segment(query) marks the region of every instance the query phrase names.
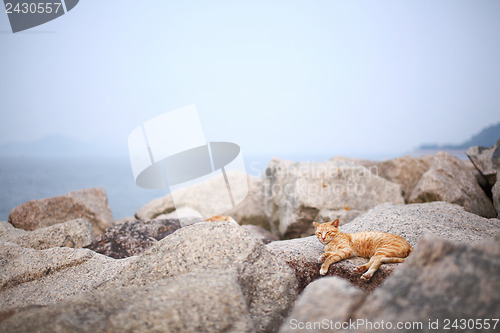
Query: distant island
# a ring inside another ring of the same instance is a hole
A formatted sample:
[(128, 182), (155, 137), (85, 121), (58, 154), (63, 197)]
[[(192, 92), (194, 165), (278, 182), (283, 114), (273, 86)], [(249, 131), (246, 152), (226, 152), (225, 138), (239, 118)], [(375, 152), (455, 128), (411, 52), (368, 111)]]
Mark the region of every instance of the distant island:
[(423, 144), (417, 148), (420, 150), (465, 150), (472, 146), (479, 146), (490, 147), (494, 145), (500, 138), (500, 123), (487, 127), (477, 134), (473, 136), (468, 140), (460, 144), (447, 144), (443, 145), (433, 144)]

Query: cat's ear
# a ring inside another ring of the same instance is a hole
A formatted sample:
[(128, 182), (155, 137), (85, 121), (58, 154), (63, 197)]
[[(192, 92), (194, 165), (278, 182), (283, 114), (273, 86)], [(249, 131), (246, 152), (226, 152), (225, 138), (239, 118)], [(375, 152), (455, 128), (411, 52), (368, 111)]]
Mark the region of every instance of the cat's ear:
[(334, 220), (332, 223), (331, 221), (331, 225), (338, 228), (339, 224), (339, 219)]
[(320, 224), (316, 222), (313, 222), (313, 225), (316, 229)]

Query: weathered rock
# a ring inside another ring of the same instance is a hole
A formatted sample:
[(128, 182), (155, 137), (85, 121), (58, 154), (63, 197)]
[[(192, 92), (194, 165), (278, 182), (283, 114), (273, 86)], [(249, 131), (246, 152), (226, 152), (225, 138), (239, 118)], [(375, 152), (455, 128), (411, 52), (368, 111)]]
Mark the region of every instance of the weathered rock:
[(340, 155), (336, 155), (329, 160), (339, 165), (348, 166), (362, 166), (366, 168), (371, 172), (374, 174), (378, 175), (378, 164), (379, 162), (372, 160), (353, 158)]
[(255, 332), (253, 324), (248, 313), (246, 301), (239, 288), (238, 281), (231, 275), (185, 274), (177, 278), (156, 281), (144, 286), (131, 286), (100, 293), (88, 293), (69, 298), (57, 304), (45, 307), (32, 307), (13, 313), (0, 323), (0, 331), (5, 332), (147, 332)]
[(427, 155), (419, 156), (418, 158), (423, 161), (426, 165), (430, 166), (434, 158), (434, 155), (430, 154), (425, 154)]
[(496, 176), (500, 169), (500, 138), (492, 148), (488, 148), (479, 146), (474, 146), (469, 148), (466, 153), (470, 160), (486, 179), (488, 182), (490, 187), (493, 187), (497, 180)]
[(248, 231), (249, 234), (254, 237), (260, 240), (265, 244), (267, 244), (271, 242), (279, 240), (276, 236), (272, 234), (268, 231), (259, 226), (255, 225), (243, 225), (242, 228)]
[[(141, 207), (136, 213), (137, 219), (153, 219), (163, 214), (167, 214), (188, 207), (198, 211), (204, 219), (212, 216), (212, 206), (211, 202), (220, 200), (217, 195), (217, 191), (215, 191), (206, 183), (184, 190), (185, 194), (183, 196), (182, 205), (175, 206), (171, 193), (165, 196), (154, 200)], [(218, 212), (218, 215), (232, 216), (240, 224), (251, 224), (258, 225), (269, 230), (269, 221), (264, 209), (264, 202), (262, 188), (262, 180), (257, 178), (246, 175), (248, 187), (248, 195), (243, 201), (233, 208), (225, 212)]]
[(160, 215), (167, 214), (174, 212), (176, 208), (171, 195), (169, 194), (167, 195), (153, 200), (149, 202), (143, 206), (135, 213), (135, 217), (140, 220), (153, 219)]
[(143, 252), (154, 244), (168, 235), (174, 232), (181, 227), (179, 221), (171, 219), (165, 220), (154, 219), (142, 221), (140, 220), (126, 221), (120, 224), (117, 224), (107, 230), (106, 233), (96, 238), (93, 242), (85, 247), (104, 255), (117, 259), (138, 255)]
[(315, 219), (321, 209), (336, 210), (342, 210), (346, 206), (354, 210), (365, 211), (383, 202), (404, 203), (400, 186), (375, 175), (362, 166), (336, 161), (318, 162), (301, 162), (297, 163), (276, 159), (271, 160), (265, 172), (263, 185), (265, 193), (266, 211), (271, 221), (272, 232), (283, 238), (293, 238), (313, 234), (311, 222)]
[[(500, 181), (498, 181), (497, 181), (493, 187), (492, 190), (492, 197), (494, 206), (498, 215), (499, 220), (500, 218)], [(497, 179), (499, 179), (500, 180), (500, 170), (497, 174)]]
[[(423, 234), (427, 231), (444, 238), (470, 244), (477, 244), (493, 238), (500, 230), (500, 221), (496, 219), (488, 219), (466, 212), (463, 207), (443, 202), (435, 202), (422, 204), (394, 205), (389, 203), (381, 204), (347, 224), (340, 226), (342, 232), (378, 231), (391, 233), (403, 236), (414, 248)], [(295, 272), (299, 285), (299, 291), (303, 290), (312, 281), (320, 277), (319, 272), (321, 266), (316, 259), (322, 254), (324, 249), (315, 236), (310, 237), (274, 242), (267, 245), (268, 250), (289, 265)], [(353, 284), (367, 291), (371, 291), (383, 282), (399, 264), (383, 264), (370, 280), (366, 282), (359, 279), (359, 275), (353, 273), (354, 268), (367, 262), (367, 259), (359, 258), (351, 258), (331, 265), (327, 274), (339, 276), (349, 280)]]
[(477, 182), (473, 174), (459, 159), (448, 153), (444, 152), (438, 152), (435, 156), (428, 170), (422, 177), (413, 191), (410, 197), (410, 202), (415, 203), (437, 201), (445, 201), (463, 206), (465, 210), (484, 217), (496, 217), (497, 215), (491, 201), (486, 195)]
[(432, 202), (428, 203), (401, 205), (395, 205), (388, 203), (380, 205), (340, 228), (344, 232), (376, 231), (387, 232), (400, 235), (406, 239), (414, 248), (426, 231), (443, 238), (470, 244), (477, 244), (493, 238), (500, 232), (500, 220), (495, 218), (489, 219), (465, 211), (463, 207), (445, 202)]
[(291, 269), (268, 252), (261, 241), (249, 235), (244, 228), (234, 223), (224, 222), (204, 222), (185, 227), (157, 242), (141, 255), (119, 260), (104, 256), (87, 249), (54, 248), (40, 251), (20, 247), (11, 243), (0, 243), (0, 263), (3, 269), (0, 273), (0, 331), (28, 331), (32, 328), (49, 331), (62, 330), (90, 331), (157, 330), (160, 325), (165, 325), (172, 331), (182, 330), (233, 331), (248, 331), (269, 332), (277, 330), (297, 296), (297, 282)]
[(379, 176), (392, 182), (400, 185), (402, 189), (405, 201), (408, 202), (410, 196), (414, 188), (420, 179), (422, 175), (426, 172), (430, 165), (433, 156), (429, 155), (426, 155), (418, 158), (410, 156), (405, 156), (379, 162), (370, 160), (366, 160), (336, 156), (330, 160), (345, 165), (358, 166), (360, 165), (368, 169), (374, 175)]
[(215, 275), (230, 275), (235, 276), (247, 305), (250, 315), (257, 331), (276, 331), (297, 295), (297, 282), (293, 273), (287, 265), (279, 261), (267, 251), (265, 245), (259, 240), (252, 237), (241, 227), (235, 224), (227, 222), (211, 222), (209, 223), (199, 223), (182, 228), (155, 244), (138, 257), (134, 257), (128, 266), (110, 282), (103, 286), (101, 290), (111, 290), (125, 286), (141, 286), (157, 280), (180, 276), (189, 273), (197, 274), (208, 273)]
[(365, 299), (366, 295), (359, 289), (349, 284), (346, 280), (336, 277), (326, 277), (315, 281), (308, 286), (299, 297), (296, 302), (291, 313), (283, 323), (280, 329), (279, 333), (298, 332), (307, 332), (327, 330), (335, 327), (333, 323), (341, 323), (347, 320), (352, 311)]
[(500, 219), (500, 183), (499, 179), (500, 173), (500, 138), (495, 145), (491, 148), (479, 147), (477, 146), (469, 148), (466, 153), (476, 168), (486, 180), (488, 186), (480, 185), (485, 189), (486, 193), (491, 195), (497, 215)]
[[(413, 332), (418, 331), (427, 332), (436, 331), (428, 327), (429, 319), (432, 323), (438, 318), (440, 331), (444, 329), (444, 319), (448, 319), (452, 324), (455, 319), (496, 318), (500, 312), (500, 279), (500, 239), (486, 241), (475, 246), (444, 240), (431, 235), (426, 235), (420, 241), (415, 251), (401, 267), (378, 289), (366, 298), (362, 305), (348, 316), (354, 321), (361, 319), (373, 322), (389, 322), (395, 325), (399, 322), (409, 323), (414, 322), (423, 322), (423, 327), (397, 331)], [(362, 332), (368, 331), (367, 327), (359, 327), (357, 331)], [(477, 325), (471, 327), (478, 329)]]
[(248, 176), (248, 196), (239, 205), (222, 214), (223, 215), (231, 216), (241, 225), (249, 224), (259, 226), (267, 230), (270, 230), (270, 224), (268, 216), (266, 215), (264, 197), (263, 187), (261, 178), (252, 177)]
[(201, 214), (197, 211), (191, 208), (187, 207), (183, 207), (181, 208), (166, 214), (161, 214), (154, 219), (175, 219), (179, 220), (180, 226), (182, 227), (203, 221), (204, 220)]
[(372, 172), (376, 170), (377, 175), (397, 184), (401, 185), (404, 195), (405, 200), (407, 203), (413, 190), (423, 175), (429, 167), (429, 163), (425, 159), (421, 159), (410, 156), (404, 156), (398, 158), (377, 163), (376, 168), (371, 167)]
[(113, 224), (114, 220), (109, 206), (105, 190), (100, 188), (93, 188), (70, 192), (61, 196), (37, 200), (32, 200), (14, 208), (9, 215), (9, 222), (16, 227), (26, 230), (32, 230), (53, 225), (75, 219), (82, 218), (88, 220), (92, 225), (95, 235), (100, 235), (109, 227)]
[(468, 169), (472, 171), (476, 180), (480, 186), (487, 195), (487, 196), (491, 197), (491, 187), (486, 179), (479, 171), (470, 160), (462, 160), (462, 162)]
[[(380, 162), (339, 156), (336, 156), (330, 160), (342, 165), (357, 166), (362, 166), (366, 168), (374, 175), (379, 176), (389, 181), (400, 185), (402, 189), (405, 202), (407, 202), (412, 191), (422, 176), (429, 167), (432, 156), (427, 155), (419, 158), (409, 156), (405, 156), (389, 160), (385, 160)], [(330, 210), (322, 209), (316, 218), (316, 222), (321, 222), (332, 221), (336, 219), (340, 220), (342, 225), (347, 223), (366, 211), (354, 210), (347, 206), (348, 209), (334, 210)]]
[(330, 222), (339, 219), (341, 225), (345, 224), (351, 221), (355, 218), (364, 213), (366, 211), (354, 210), (347, 207), (340, 210), (335, 210), (321, 209), (315, 219), (315, 222), (321, 223), (326, 222)]
[(16, 228), (7, 222), (0, 222), (0, 242), (8, 242), (15, 243), (23, 247), (31, 248), (40, 250), (55, 247), (65, 247), (80, 248), (91, 243), (94, 239), (94, 236), (91, 224), (86, 220), (82, 219), (78, 219), (31, 231), (27, 231)]
[(122, 267), (126, 265), (128, 259), (116, 260), (96, 253), (87, 249), (75, 249), (63, 247), (44, 250), (36, 250), (22, 247), (12, 243), (0, 243), (0, 293), (0, 311), (6, 311), (18, 307), (54, 304), (70, 296), (94, 290), (98, 286), (102, 284), (120, 271)]

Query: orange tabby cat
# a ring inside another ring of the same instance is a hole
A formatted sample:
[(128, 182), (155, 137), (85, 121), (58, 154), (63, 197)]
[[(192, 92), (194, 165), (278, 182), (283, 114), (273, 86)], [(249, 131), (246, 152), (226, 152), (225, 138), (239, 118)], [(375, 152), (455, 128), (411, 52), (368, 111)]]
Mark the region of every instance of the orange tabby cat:
[(325, 245), (325, 253), (320, 256), (318, 260), (322, 265), (320, 272), (321, 275), (325, 275), (330, 265), (344, 259), (357, 256), (370, 258), (369, 262), (356, 268), (354, 272), (358, 274), (364, 273), (361, 277), (362, 280), (369, 280), (381, 265), (385, 263), (401, 263), (413, 250), (410, 244), (401, 236), (388, 233), (378, 232), (343, 233), (338, 229), (339, 221), (338, 220), (321, 224), (312, 222), (316, 229), (316, 235), (321, 243)]

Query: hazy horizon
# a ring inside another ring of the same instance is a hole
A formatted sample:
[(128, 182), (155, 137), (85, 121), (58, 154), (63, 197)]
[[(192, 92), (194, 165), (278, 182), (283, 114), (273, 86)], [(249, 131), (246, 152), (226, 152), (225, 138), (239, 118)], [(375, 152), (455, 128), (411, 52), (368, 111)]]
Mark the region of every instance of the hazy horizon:
[(500, 19), (500, 2), (495, 0), (379, 1), (234, 1), (183, 1), (145, 2), (140, 5), (114, 0), (103, 2), (81, 1), (72, 11), (53, 21), (25, 32), (12, 34), (5, 12), (0, 15), (0, 42), (2, 46), (0, 76), (0, 145), (10, 142), (31, 142), (55, 134), (90, 143), (126, 147), (129, 133), (143, 122), (165, 112), (196, 103), (207, 141), (232, 141), (240, 145), (245, 155), (266, 154), (324, 154), (363, 157), (372, 154), (401, 154), (426, 143), (447, 144), (460, 143), (490, 125), (500, 122)]
[[(83, 141), (67, 136), (55, 134), (50, 134), (40, 139), (33, 141), (24, 141), (8, 142), (4, 144), (0, 144), (0, 157), (16, 156), (35, 157), (45, 156), (52, 157), (80, 157), (84, 156), (91, 157), (128, 157), (128, 148), (125, 141), (119, 144), (100, 142), (89, 142)], [(403, 151), (396, 151), (390, 152), (378, 151), (361, 154), (353, 154), (348, 152), (341, 154), (329, 151), (318, 152), (314, 153), (304, 152), (281, 153), (277, 152), (252, 153), (248, 154), (243, 153), (247, 161), (257, 160), (261, 162), (266, 158), (276, 157), (284, 159), (290, 159), (298, 161), (303, 161), (307, 160), (316, 161), (326, 160), (338, 155), (343, 155), (347, 157), (379, 160), (386, 159), (390, 159), (406, 155), (420, 156), (424, 154), (428, 154), (434, 151), (443, 150), (450, 152), (460, 158), (466, 158), (465, 151), (467, 148), (453, 146), (458, 146), (466, 144), (472, 139), (477, 140), (477, 135), (481, 133), (484, 141), (485, 130), (488, 129), (489, 137), (491, 139), (492, 130), (491, 126), (486, 126), (482, 131), (460, 141), (454, 143), (448, 142), (441, 146), (437, 146), (433, 143), (427, 142)], [(478, 145), (489, 146), (494, 144), (493, 140), (491, 144), (480, 144)], [(500, 125), (500, 123), (494, 124), (497, 129)], [(498, 137), (495, 141), (500, 139), (500, 133), (498, 133)]]

